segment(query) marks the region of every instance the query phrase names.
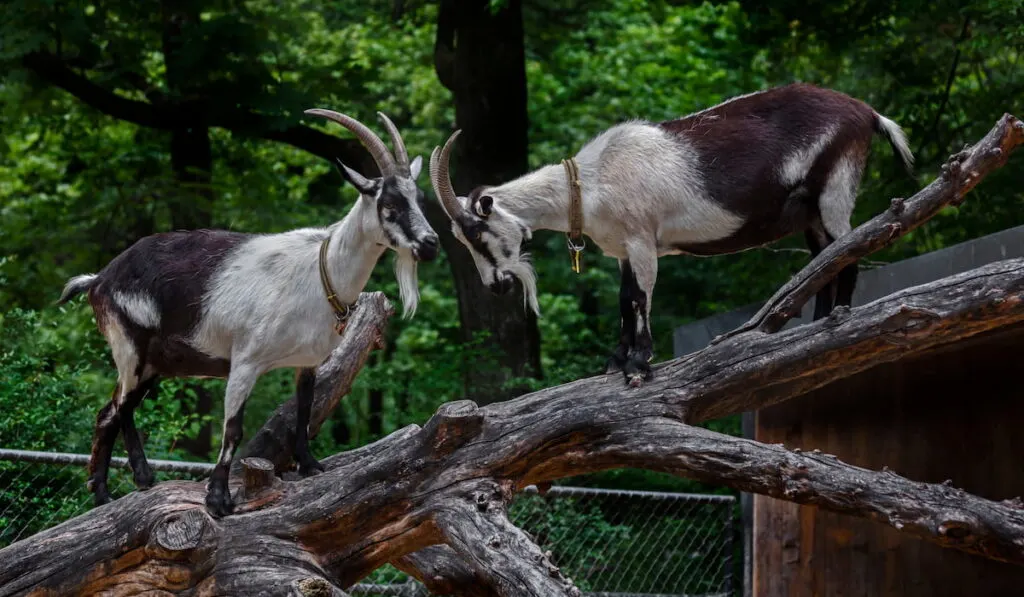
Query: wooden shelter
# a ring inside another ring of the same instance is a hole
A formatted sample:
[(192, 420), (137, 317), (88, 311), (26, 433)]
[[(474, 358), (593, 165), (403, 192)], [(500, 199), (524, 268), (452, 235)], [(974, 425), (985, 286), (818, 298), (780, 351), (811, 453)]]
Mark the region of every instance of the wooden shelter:
[[(887, 468), (916, 481), (940, 483), (949, 478), (954, 486), (995, 501), (1024, 495), (1024, 364), (1019, 350), (1024, 344), (1024, 330), (1012, 329), (984, 335), (914, 358), (881, 365), (786, 402), (744, 415), (744, 436), (763, 442), (834, 454), (845, 462), (876, 470)], [(844, 596), (861, 597), (1010, 597), (1024, 595), (1024, 569), (919, 541), (884, 524), (758, 495), (744, 494), (745, 595), (756, 597)], [(928, 282), (1000, 260), (1024, 256), (1024, 230), (1022, 226), (883, 267), (862, 270), (853, 306), (858, 306), (905, 288)], [(712, 338), (745, 322), (761, 305), (754, 305), (683, 326), (674, 331), (676, 357), (704, 348)], [(788, 326), (810, 322), (813, 302)]]

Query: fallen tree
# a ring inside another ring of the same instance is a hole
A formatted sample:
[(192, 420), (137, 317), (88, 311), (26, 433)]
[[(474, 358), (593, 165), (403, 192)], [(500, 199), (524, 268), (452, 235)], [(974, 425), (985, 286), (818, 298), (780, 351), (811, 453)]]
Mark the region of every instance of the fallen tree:
[[(994, 330), (1024, 327), (1024, 259), (1007, 260), (887, 296), (861, 308), (836, 310), (829, 318), (780, 332), (781, 325), (844, 264), (879, 248), (953, 203), (1024, 142), (1024, 124), (1006, 114), (980, 143), (951, 159), (941, 178), (832, 245), (782, 289), (748, 330), (725, 337), (702, 351), (657, 366), (654, 380), (639, 389), (626, 389), (615, 375), (585, 379), (482, 408), (467, 400), (443, 404), (424, 426), (410, 425), (371, 445), (324, 459), (326, 473), (303, 480), (283, 481), (277, 476), (288, 461), (289, 406), (281, 406), (247, 450), (236, 479), (238, 514), (217, 520), (205, 513), (203, 484), (167, 481), (146, 492), (135, 492), (0, 551), (0, 595), (137, 594), (337, 595), (388, 561), (416, 576), (434, 591), (462, 595), (573, 595), (579, 592), (529, 536), (509, 522), (505, 508), (517, 491), (568, 476), (621, 467), (646, 468), (868, 518), (937, 544), (1024, 566), (1024, 505), (1018, 500), (990, 501), (944, 484), (917, 483), (889, 471), (874, 471), (848, 465), (826, 454), (800, 452), (708, 431), (695, 423), (775, 404), (863, 370)], [(324, 420), (380, 338), (391, 308), (380, 294), (365, 295), (340, 349), (320, 368), (325, 382), (316, 389), (317, 421)]]

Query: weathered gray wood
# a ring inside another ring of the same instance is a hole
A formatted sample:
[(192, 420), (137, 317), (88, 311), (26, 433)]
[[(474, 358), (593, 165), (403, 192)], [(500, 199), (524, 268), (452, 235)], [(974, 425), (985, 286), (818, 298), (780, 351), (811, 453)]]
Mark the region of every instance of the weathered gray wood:
[[(291, 595), (307, 592), (336, 595), (385, 563), (394, 562), (435, 587), (442, 582), (424, 575), (446, 573), (457, 579), (483, 581), (484, 588), (453, 586), (453, 593), (471, 596), (512, 594), (517, 588), (544, 594), (573, 594), (573, 589), (529, 539), (504, 518), (504, 505), (513, 492), (569, 476), (626, 466), (657, 470), (876, 520), (940, 545), (1024, 566), (1024, 510), (1019, 500), (990, 501), (947, 486), (914, 482), (887, 471), (877, 472), (850, 466), (826, 455), (798, 453), (708, 431), (691, 423), (773, 404), (867, 368), (1000, 328), (1024, 325), (1024, 258), (1000, 262), (893, 295), (815, 323), (776, 334), (749, 331), (657, 368), (655, 380), (638, 389), (628, 390), (614, 374), (581, 380), (482, 408), (464, 401), (443, 405), (423, 429), (413, 424), (371, 445), (324, 459), (326, 473), (263, 491), (239, 504), (239, 514), (215, 520), (204, 512), (205, 487), (201, 483), (171, 482), (131, 494), (0, 551), (0, 596), (35, 594), (136, 594), (148, 591), (190, 595)], [(291, 453), (291, 441), (263, 443), (258, 454)], [(481, 487), (499, 487), (500, 498), (481, 493)]]
[(1013, 150), (1024, 143), (1024, 123), (1009, 114), (1004, 114), (989, 133), (971, 148), (952, 156), (943, 167), (941, 176), (909, 199), (894, 198), (889, 209), (832, 243), (768, 300), (748, 322), (712, 341), (716, 342), (745, 331), (758, 330), (771, 333), (779, 330), (790, 319), (799, 314), (804, 304), (839, 273), (843, 268), (888, 245), (895, 239), (916, 228), (940, 212), (945, 206), (961, 204), (966, 194), (989, 173), (1005, 164)]
[(501, 484), (488, 480), (467, 482), (459, 492), (461, 499), (443, 499), (437, 505), (434, 521), (447, 545), (457, 554), (493, 594), (503, 597), (518, 597), (523, 595), (580, 597), (580, 591), (551, 561), (551, 554), (542, 552), (532, 539), (508, 520), (506, 508), (513, 494), (514, 482), (508, 481)]

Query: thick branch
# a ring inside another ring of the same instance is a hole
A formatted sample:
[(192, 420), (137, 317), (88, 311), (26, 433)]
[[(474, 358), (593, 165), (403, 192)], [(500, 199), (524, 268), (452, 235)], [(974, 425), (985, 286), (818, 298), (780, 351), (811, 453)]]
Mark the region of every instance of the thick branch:
[(180, 124), (178, 120), (180, 116), (177, 111), (169, 107), (158, 107), (150, 103), (126, 98), (104, 88), (75, 72), (62, 62), (60, 58), (48, 53), (39, 51), (26, 55), (23, 60), (24, 65), (47, 82), (73, 95), (81, 101), (107, 115), (142, 126), (161, 129), (172, 129)]
[[(145, 492), (136, 492), (0, 551), (0, 596), (44, 587), (71, 594), (117, 565), (121, 581), (138, 583), (148, 569), (180, 571), (160, 578), (187, 579), (175, 582), (228, 584), (251, 569), (300, 566), (293, 574), (321, 575), (337, 587), (349, 587), (378, 566), (440, 542), (451, 542), (461, 557), (472, 554), (484, 561), (506, 557), (474, 542), (467, 530), (452, 528), (451, 502), (465, 499), (465, 486), (487, 478), (516, 489), (572, 475), (626, 466), (659, 470), (880, 520), (941, 545), (1024, 565), (1024, 513), (1014, 502), (1000, 503), (905, 479), (692, 428), (680, 421), (687, 413), (715, 411), (703, 396), (740, 391), (748, 403), (783, 399), (774, 388), (803, 389), (803, 370), (818, 384), (899, 356), (887, 347), (895, 343), (904, 354), (1024, 320), (1024, 259), (1003, 262), (911, 290), (850, 311), (846, 318), (825, 320), (774, 335), (748, 333), (661, 368), (655, 381), (638, 390), (625, 390), (615, 375), (583, 380), (478, 409), (466, 401), (447, 404), (423, 427), (410, 426), (368, 446), (324, 460), (328, 472), (240, 502), (240, 514), (213, 521), (202, 506), (205, 489), (201, 483), (168, 482)], [(138, 551), (170, 516), (203, 519), (202, 542), (185, 557)], [(168, 580), (153, 583), (146, 585), (166, 589)], [(63, 566), (70, 556), (77, 566)]]
[(1011, 115), (1005, 114), (989, 133), (971, 148), (953, 156), (943, 167), (941, 176), (908, 200), (894, 199), (889, 209), (832, 243), (772, 296), (749, 321), (736, 329), (715, 339), (713, 343), (746, 331), (755, 330), (770, 333), (778, 331), (790, 319), (799, 314), (804, 304), (838, 274), (845, 267), (890, 244), (896, 239), (923, 224), (948, 205), (960, 205), (966, 194), (989, 173), (1005, 164), (1011, 152), (1024, 142), (1024, 123)]
[[(141, 126), (165, 130), (171, 130), (186, 126), (195, 118), (194, 107), (185, 108), (175, 103), (156, 104), (127, 98), (97, 84), (73, 70), (58, 57), (46, 52), (38, 51), (24, 56), (23, 65), (47, 82), (71, 94), (84, 103), (109, 116)], [(273, 117), (250, 111), (238, 111), (232, 106), (230, 111), (219, 111), (209, 116), (209, 124), (239, 134), (285, 143), (334, 163), (339, 157), (348, 165), (369, 176), (378, 172), (376, 164), (357, 140), (340, 138), (301, 124), (280, 127)]]
[(551, 563), (549, 554), (542, 553), (533, 540), (508, 520), (506, 506), (512, 496), (512, 484), (508, 483), (503, 487), (492, 481), (472, 481), (459, 490), (461, 499), (446, 498), (438, 504), (434, 519), (445, 541), (470, 567), (478, 577), (483, 577), (489, 590), (502, 597), (517, 597), (523, 595), (551, 596), (564, 595), (575, 597), (580, 595), (580, 590)]
[[(361, 293), (356, 310), (345, 330), (340, 344), (317, 370), (309, 432), (310, 438), (314, 438), (343, 396), (347, 395), (356, 376), (365, 364), (371, 352), (375, 349), (383, 347), (385, 325), (395, 309), (382, 292)], [(277, 408), (268, 420), (239, 453), (236, 459), (236, 464), (245, 457), (256, 456), (270, 460), (279, 474), (291, 466), (294, 452), (297, 402), (295, 396)]]
[(619, 466), (636, 466), (663, 471), (720, 485), (874, 520), (933, 543), (1004, 561), (1024, 564), (1024, 503), (1012, 500), (997, 502), (981, 498), (946, 484), (917, 483), (889, 471), (876, 472), (847, 464), (828, 454), (800, 452), (718, 433), (666, 419), (645, 419), (618, 425), (588, 458), (600, 460), (607, 458)]

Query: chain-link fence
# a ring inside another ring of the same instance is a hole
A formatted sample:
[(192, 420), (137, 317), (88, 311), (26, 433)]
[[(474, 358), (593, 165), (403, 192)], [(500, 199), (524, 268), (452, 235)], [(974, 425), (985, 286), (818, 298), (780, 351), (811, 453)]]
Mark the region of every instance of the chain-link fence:
[[(533, 537), (544, 551), (551, 550), (554, 562), (588, 595), (611, 597), (724, 597), (733, 595), (735, 497), (726, 495), (684, 494), (553, 486), (543, 497), (531, 486), (510, 505), (510, 518)], [(89, 510), (92, 496), (85, 490), (86, 455), (0, 450), (0, 548)], [(427, 595), (422, 586), (391, 566), (383, 566), (350, 590), (353, 595)], [(159, 481), (170, 479), (201, 479), (213, 468), (209, 464), (150, 461)], [(125, 458), (114, 458), (112, 464), (109, 486), (115, 498), (134, 489)]]

